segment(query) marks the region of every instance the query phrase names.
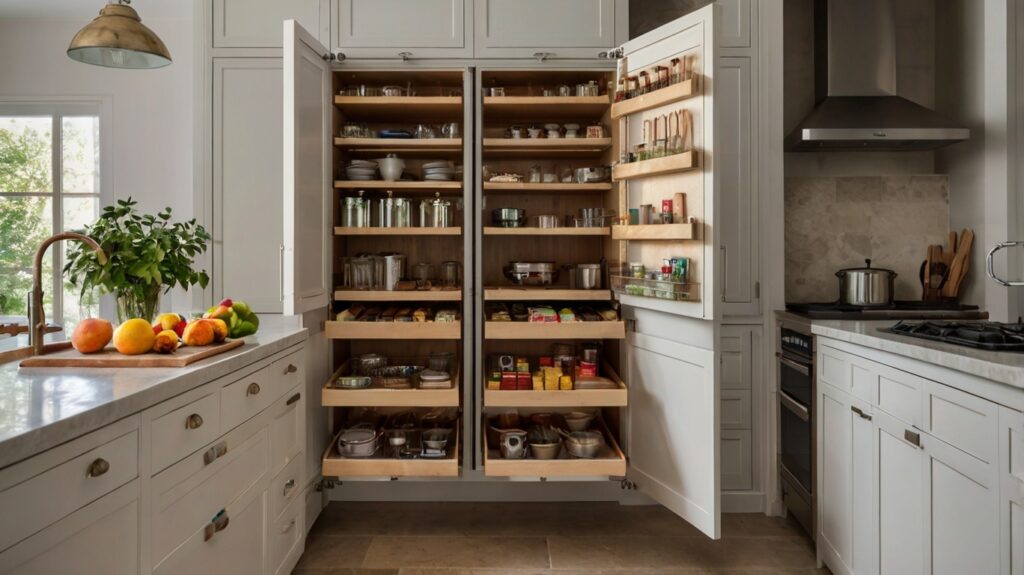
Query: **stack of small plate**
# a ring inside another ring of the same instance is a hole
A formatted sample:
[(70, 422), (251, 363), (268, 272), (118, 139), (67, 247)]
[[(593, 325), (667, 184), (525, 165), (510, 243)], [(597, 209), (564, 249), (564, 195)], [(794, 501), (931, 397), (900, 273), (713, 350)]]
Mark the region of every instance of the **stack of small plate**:
[(450, 161), (434, 161), (423, 164), (423, 173), (425, 181), (451, 181), (456, 173), (456, 169)]
[(377, 179), (377, 162), (366, 160), (353, 160), (345, 167), (346, 175), (349, 180), (356, 180), (360, 181), (373, 180)]

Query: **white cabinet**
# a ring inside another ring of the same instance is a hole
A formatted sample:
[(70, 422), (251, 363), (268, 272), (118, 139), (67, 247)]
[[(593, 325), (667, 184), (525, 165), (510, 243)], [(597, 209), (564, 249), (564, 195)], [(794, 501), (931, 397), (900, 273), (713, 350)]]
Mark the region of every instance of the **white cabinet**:
[(472, 22), (473, 0), (333, 0), (332, 49), (350, 58), (387, 59), (397, 60), (404, 57), (413, 59), (432, 58), (469, 58), (473, 56)]
[(281, 217), (282, 201), (282, 64), (280, 58), (214, 58), (213, 63), (213, 120), (212, 204), (211, 225), (213, 236), (212, 292), (214, 302), (228, 296), (245, 301), (258, 313), (279, 313), (283, 310), (282, 245), (283, 226)]
[(628, 11), (616, 6), (625, 2), (611, 0), (476, 0), (475, 30), (477, 58), (536, 58), (540, 59), (595, 58), (601, 52), (606, 52), (625, 40), (622, 35), (616, 36), (616, 26), (624, 26), (623, 17)]
[(752, 44), (752, 30), (755, 25), (754, 20), (757, 0), (716, 0), (716, 4), (721, 5), (722, 22), (721, 26), (722, 34), (721, 42), (723, 47), (734, 48), (749, 48)]
[(723, 325), (719, 336), (720, 358), (720, 380), (721, 478), (723, 491), (748, 491), (760, 488), (755, 480), (755, 463), (758, 459), (754, 446), (757, 442), (756, 421), (760, 419), (761, 381), (761, 327), (745, 325)]
[(844, 563), (850, 563), (852, 551), (852, 480), (854, 460), (852, 432), (854, 414), (848, 396), (826, 385), (820, 385), (817, 402), (818, 448), (818, 459), (820, 471), (817, 478), (818, 546)]
[(329, 25), (328, 12), (329, 8), (328, 0), (213, 0), (211, 4), (212, 8), (212, 44), (214, 48), (282, 48), (282, 22), (287, 19), (295, 19), (308, 29), (319, 34), (321, 38), (326, 39)]
[(1000, 440), (999, 451), (1008, 455), (1005, 461), (1001, 461), (998, 473), (1001, 487), (1000, 506), (1000, 546), (1001, 568), (999, 572), (1003, 575), (1024, 575), (1024, 537), (1019, 536), (1024, 533), (1024, 413), (1005, 408), (1000, 408)]
[(875, 414), (878, 435), (877, 456), (879, 492), (877, 504), (879, 517), (878, 531), (879, 551), (879, 572), (883, 574), (924, 573), (926, 536), (924, 488), (924, 455), (918, 446), (907, 441), (908, 426), (882, 412)]

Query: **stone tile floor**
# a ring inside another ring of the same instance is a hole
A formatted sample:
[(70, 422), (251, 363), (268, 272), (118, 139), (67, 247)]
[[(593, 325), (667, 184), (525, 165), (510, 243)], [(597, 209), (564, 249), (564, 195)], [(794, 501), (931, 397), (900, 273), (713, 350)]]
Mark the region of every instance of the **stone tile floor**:
[(324, 510), (310, 534), (305, 552), (292, 575), (733, 575), (829, 574), (828, 569), (816, 570), (812, 545), (791, 521), (754, 514), (723, 514), (722, 538), (715, 542), (660, 506), (622, 506), (612, 503), (335, 503)]

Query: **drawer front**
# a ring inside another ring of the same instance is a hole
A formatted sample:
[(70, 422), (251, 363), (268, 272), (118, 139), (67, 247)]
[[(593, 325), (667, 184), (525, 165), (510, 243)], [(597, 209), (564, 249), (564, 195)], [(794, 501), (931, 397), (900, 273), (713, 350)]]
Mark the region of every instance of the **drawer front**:
[(274, 417), (270, 425), (270, 474), (275, 474), (300, 454), (305, 449), (305, 403), (306, 399), (301, 386), (296, 386), (279, 401), (274, 412)]
[(262, 411), (271, 405), (276, 397), (276, 387), (271, 380), (269, 366), (221, 388), (220, 395), (222, 429), (226, 431), (234, 428)]
[(153, 471), (159, 471), (180, 460), (205, 445), (211, 442), (220, 435), (220, 409), (219, 392), (211, 389), (211, 393), (160, 417), (152, 422), (152, 449)]
[(925, 414), (924, 429), (937, 438), (987, 463), (995, 463), (998, 457), (999, 412), (997, 404), (941, 384), (929, 381), (925, 389)]
[[(165, 490), (154, 489), (154, 498), (152, 520), (152, 555), (154, 562), (160, 562), (177, 547), (209, 522), (222, 509), (228, 508), (248, 490), (265, 484), (268, 450), (266, 430), (262, 429), (235, 447), (228, 441), (228, 451), (209, 466), (210, 472), (196, 474), (182, 481), (176, 481)], [(174, 467), (166, 473), (173, 475)], [(180, 465), (184, 466), (192, 462), (185, 461)]]
[(233, 504), (223, 508), (228, 522), (220, 524), (224, 527), (208, 538), (208, 528), (209, 518), (190, 534), (184, 542), (154, 568), (153, 575), (172, 575), (191, 574), (246, 575), (263, 573), (265, 519), (265, 496), (257, 489), (252, 489)]
[(138, 458), (139, 448), (138, 431), (134, 430), (128, 433), (92, 449), (0, 493), (0, 508), (3, 519), (0, 523), (0, 550), (6, 548), (109, 493), (138, 476)]
[(275, 390), (274, 399), (279, 397), (300, 384), (305, 384), (305, 373), (304, 350), (300, 350), (276, 361), (270, 366), (268, 376), (272, 382), (271, 384)]
[(842, 391), (850, 393), (852, 388), (852, 376), (851, 363), (848, 355), (844, 353), (825, 346), (819, 346), (817, 371), (820, 380), (833, 386)]
[(279, 517), (286, 507), (294, 501), (305, 485), (304, 468), (304, 461), (301, 455), (295, 458), (270, 481), (269, 490), (269, 498), (270, 518), (275, 519)]
[(747, 390), (731, 390), (723, 389), (720, 393), (720, 427), (723, 429), (749, 429), (752, 427), (751, 422), (751, 391)]
[(922, 428), (922, 417), (921, 413), (923, 389), (927, 383), (924, 379), (897, 370), (889, 368), (883, 370), (879, 377), (878, 398), (878, 408), (918, 428)]
[(855, 363), (851, 363), (851, 390), (853, 396), (866, 402), (872, 405), (877, 405), (879, 381), (879, 372), (866, 362), (862, 365)]
[(270, 522), (268, 537), (268, 557), (269, 565), (266, 573), (273, 575), (289, 575), (303, 552), (303, 530), (304, 522), (303, 513), (305, 505), (304, 499), (300, 497), (295, 497), (277, 519)]

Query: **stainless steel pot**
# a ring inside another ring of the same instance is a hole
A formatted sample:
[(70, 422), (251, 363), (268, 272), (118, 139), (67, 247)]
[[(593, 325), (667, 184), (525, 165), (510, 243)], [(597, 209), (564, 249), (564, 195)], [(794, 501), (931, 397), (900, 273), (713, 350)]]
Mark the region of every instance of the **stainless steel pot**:
[(499, 227), (514, 228), (522, 227), (526, 218), (526, 213), (524, 209), (516, 208), (499, 208), (492, 210), (492, 224)]
[(378, 431), (364, 426), (356, 426), (343, 431), (339, 436), (337, 441), (339, 454), (345, 457), (370, 457), (374, 455), (379, 447), (380, 435)]
[(850, 305), (869, 307), (883, 307), (892, 305), (894, 298), (894, 281), (897, 274), (893, 270), (871, 267), (871, 259), (866, 259), (864, 268), (849, 268), (840, 270), (835, 274), (839, 279), (840, 294), (839, 295), (840, 303)]
[(503, 270), (506, 277), (514, 283), (521, 285), (545, 286), (554, 284), (558, 278), (558, 271), (554, 262), (510, 262), (509, 266)]
[(595, 264), (577, 264), (571, 268), (570, 285), (570, 289), (578, 289), (589, 290), (602, 288), (602, 266), (599, 262)]
[(453, 226), (453, 206), (451, 200), (440, 198), (440, 193), (435, 193), (435, 198), (421, 200), (420, 207), (420, 227), (448, 228)]

